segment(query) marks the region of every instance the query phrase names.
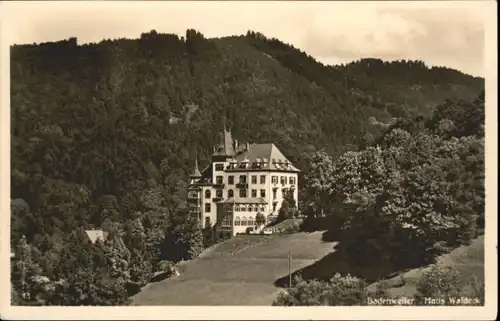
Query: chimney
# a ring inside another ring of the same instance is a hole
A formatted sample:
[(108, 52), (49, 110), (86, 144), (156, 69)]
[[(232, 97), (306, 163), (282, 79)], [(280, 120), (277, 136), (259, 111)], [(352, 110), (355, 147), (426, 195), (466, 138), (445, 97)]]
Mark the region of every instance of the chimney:
[(238, 140), (234, 139), (236, 140), (232, 140), (234, 141), (234, 149), (236, 153), (238, 149)]
[(249, 142), (246, 142), (246, 151), (249, 151), (249, 146), (250, 146)]

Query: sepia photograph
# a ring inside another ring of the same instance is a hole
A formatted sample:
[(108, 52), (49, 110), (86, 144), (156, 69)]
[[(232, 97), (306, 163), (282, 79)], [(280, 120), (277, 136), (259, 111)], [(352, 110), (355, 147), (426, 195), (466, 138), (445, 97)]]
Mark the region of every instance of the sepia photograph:
[(477, 1), (1, 1), (1, 174), (1, 319), (230, 319), (234, 320), (309, 319), (445, 319), (494, 320), (497, 311), (497, 69), (496, 2)]

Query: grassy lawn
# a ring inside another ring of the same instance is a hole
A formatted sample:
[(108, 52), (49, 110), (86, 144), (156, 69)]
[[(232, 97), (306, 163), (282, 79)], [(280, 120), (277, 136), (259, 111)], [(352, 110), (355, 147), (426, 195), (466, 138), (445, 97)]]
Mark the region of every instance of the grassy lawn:
[(253, 235), (247, 235), (237, 236), (223, 243), (218, 244), (204, 252), (199, 258), (185, 263), (180, 270), (181, 275), (177, 277), (150, 284), (139, 293), (132, 298), (132, 305), (271, 305), (279, 290), (273, 283), (277, 278), (288, 276), (288, 251), (292, 250), (291, 270), (294, 271), (312, 264), (332, 251), (333, 244), (321, 241), (322, 232), (314, 233), (300, 233), (284, 235), (271, 235), (267, 236)]
[[(337, 242), (322, 242), (322, 232), (302, 233), (279, 235), (241, 235), (207, 249), (199, 258), (184, 263), (180, 268), (180, 276), (150, 284), (132, 298), (132, 305), (271, 305), (280, 290), (279, 286), (286, 286), (288, 282), (288, 251), (292, 252), (291, 270), (296, 274), (302, 274), (304, 278), (322, 276), (329, 279), (335, 272), (356, 274), (356, 267), (343, 261), (333, 249)], [(438, 259), (439, 265), (451, 265), (459, 271), (465, 284), (475, 275), (484, 279), (484, 237), (480, 236), (469, 245), (458, 248)], [(411, 297), (415, 294), (417, 282), (426, 268), (416, 268), (400, 274), (406, 281), (404, 285), (399, 287), (391, 287), (399, 276), (370, 284), (370, 288), (375, 289), (376, 283), (384, 283), (390, 295)], [(375, 267), (369, 267), (374, 275), (385, 275)]]

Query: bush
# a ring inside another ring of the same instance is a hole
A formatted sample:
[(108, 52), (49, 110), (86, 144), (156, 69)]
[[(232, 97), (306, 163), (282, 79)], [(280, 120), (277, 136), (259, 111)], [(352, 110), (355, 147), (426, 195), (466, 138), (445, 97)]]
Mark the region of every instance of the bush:
[(425, 305), (425, 297), (436, 299), (440, 298), (444, 299), (451, 296), (459, 296), (461, 291), (460, 289), (459, 282), (460, 273), (453, 268), (448, 266), (443, 267), (441, 266), (431, 265), (430, 269), (423, 274), (417, 285), (417, 293), (415, 296), (415, 301), (417, 305)]
[(168, 272), (173, 271), (174, 267), (175, 269), (175, 265), (173, 262), (165, 260), (161, 260), (163, 261), (158, 262), (155, 267), (155, 272)]
[(366, 284), (364, 280), (350, 275), (342, 276), (337, 273), (329, 282), (317, 281), (318, 280), (309, 281), (305, 281), (297, 277), (295, 280), (295, 286), (280, 293), (277, 298), (273, 303), (274, 306), (318, 306), (322, 305), (339, 306), (364, 305), (369, 292), (366, 288)]
[(291, 234), (296, 233), (300, 231), (300, 225), (293, 225), (288, 227), (287, 227), (282, 231), (281, 232), (285, 234)]

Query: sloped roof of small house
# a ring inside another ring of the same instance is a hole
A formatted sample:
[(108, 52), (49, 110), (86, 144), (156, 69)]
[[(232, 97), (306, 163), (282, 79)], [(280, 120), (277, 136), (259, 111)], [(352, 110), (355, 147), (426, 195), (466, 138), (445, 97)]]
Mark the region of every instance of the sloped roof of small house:
[(103, 241), (107, 239), (108, 233), (107, 231), (99, 230), (87, 230), (85, 231), (92, 243), (94, 243), (99, 239), (101, 239)]

